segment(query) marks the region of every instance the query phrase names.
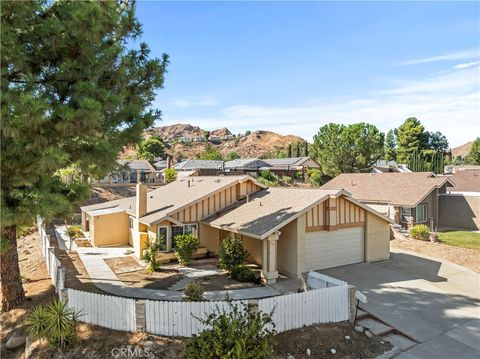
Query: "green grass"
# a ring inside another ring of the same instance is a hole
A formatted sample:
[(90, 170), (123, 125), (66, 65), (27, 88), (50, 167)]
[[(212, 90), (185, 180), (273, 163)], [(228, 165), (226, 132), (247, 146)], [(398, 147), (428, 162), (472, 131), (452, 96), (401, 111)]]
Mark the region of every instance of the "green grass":
[(465, 248), (471, 249), (475, 249), (480, 250), (480, 233), (476, 232), (460, 231), (450, 231), (448, 232), (444, 232), (438, 233), (438, 237), (440, 242), (447, 245)]

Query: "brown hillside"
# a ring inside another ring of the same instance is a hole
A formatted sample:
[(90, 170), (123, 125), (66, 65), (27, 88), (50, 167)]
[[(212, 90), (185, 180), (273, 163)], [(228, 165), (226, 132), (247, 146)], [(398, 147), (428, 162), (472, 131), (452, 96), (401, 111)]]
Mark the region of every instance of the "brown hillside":
[(458, 147), (452, 149), (452, 153), (453, 157), (461, 156), (462, 157), (466, 157), (470, 153), (472, 145), (473, 145), (473, 141), (470, 141)]

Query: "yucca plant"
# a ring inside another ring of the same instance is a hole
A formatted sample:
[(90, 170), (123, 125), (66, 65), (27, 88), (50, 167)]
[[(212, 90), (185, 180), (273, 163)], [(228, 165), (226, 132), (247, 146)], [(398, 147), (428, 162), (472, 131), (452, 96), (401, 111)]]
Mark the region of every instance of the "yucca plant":
[(45, 339), (50, 346), (63, 350), (76, 340), (76, 334), (78, 319), (80, 313), (68, 307), (66, 303), (56, 299), (45, 306), (36, 307), (32, 312), (27, 319), (27, 333), (36, 339)]

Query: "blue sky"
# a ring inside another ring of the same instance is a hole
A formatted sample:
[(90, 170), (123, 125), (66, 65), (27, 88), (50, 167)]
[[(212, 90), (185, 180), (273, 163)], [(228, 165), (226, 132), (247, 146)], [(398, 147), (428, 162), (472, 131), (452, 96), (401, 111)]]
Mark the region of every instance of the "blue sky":
[(166, 52), (171, 56), (165, 87), (158, 92), (155, 106), (163, 111), (163, 121), (157, 124), (189, 123), (208, 129), (227, 127), (235, 133), (260, 129), (271, 130), (284, 134), (296, 134), (310, 140), (322, 125), (329, 122), (349, 123), (366, 122), (374, 124), (383, 131), (396, 127), (410, 116), (418, 117), (429, 131), (439, 130), (447, 136), (452, 146), (460, 145), (480, 134), (480, 3), (472, 2), (393, 2), (167, 2), (137, 1), (137, 16), (143, 25), (143, 34), (140, 40), (148, 43), (154, 57)]

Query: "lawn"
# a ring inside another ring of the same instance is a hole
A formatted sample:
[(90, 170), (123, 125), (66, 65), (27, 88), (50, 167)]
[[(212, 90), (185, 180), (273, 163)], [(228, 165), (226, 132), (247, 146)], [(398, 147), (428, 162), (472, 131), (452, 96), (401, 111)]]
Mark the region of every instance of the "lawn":
[(480, 232), (456, 231), (449, 231), (447, 232), (442, 232), (438, 233), (439, 241), (444, 244), (464, 248), (480, 250)]

